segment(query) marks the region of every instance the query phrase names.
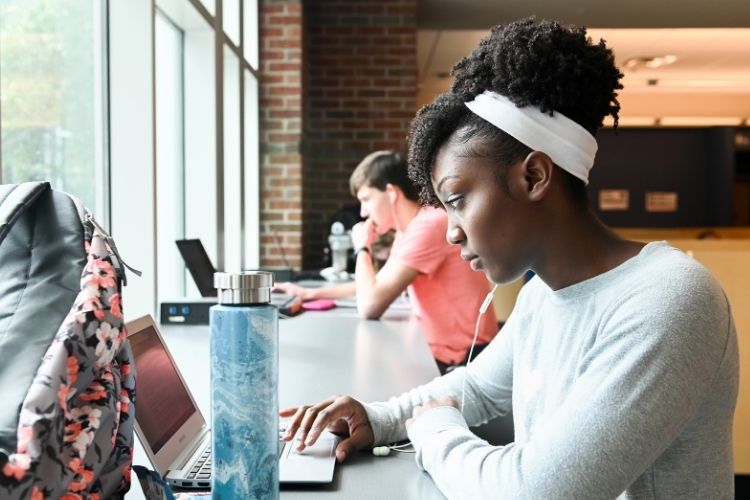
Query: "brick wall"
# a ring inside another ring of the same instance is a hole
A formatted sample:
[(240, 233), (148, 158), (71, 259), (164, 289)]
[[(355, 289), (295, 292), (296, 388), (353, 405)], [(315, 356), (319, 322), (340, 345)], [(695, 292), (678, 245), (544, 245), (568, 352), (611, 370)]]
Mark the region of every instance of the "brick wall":
[(260, 116), (260, 164), (261, 190), (260, 209), (261, 231), (261, 264), (267, 266), (279, 266), (284, 264), (280, 249), (281, 245), (291, 267), (300, 268), (302, 263), (302, 159), (300, 152), (302, 121), (302, 9), (300, 0), (264, 0), (259, 4), (260, 37), (260, 76), (259, 80)]
[(355, 165), (369, 152), (379, 149), (404, 149), (408, 124), (414, 115), (417, 90), (416, 45), (416, 0), (312, 0), (305, 2), (303, 12), (299, 1), (263, 0), (260, 7), (261, 68), (261, 223), (262, 265), (282, 264), (273, 231), (280, 237), (292, 267), (322, 268), (331, 217), (340, 207), (358, 204), (349, 192), (348, 178)]
[(417, 88), (416, 45), (416, 0), (377, 0), (371, 1), (343, 0), (317, 0), (305, 2), (304, 105), (303, 177), (304, 243), (303, 265), (307, 268), (322, 267), (331, 218), (336, 210), (346, 205), (358, 205), (349, 192), (348, 179), (354, 167), (369, 152), (380, 149), (405, 149), (405, 139), (409, 122), (414, 117)]

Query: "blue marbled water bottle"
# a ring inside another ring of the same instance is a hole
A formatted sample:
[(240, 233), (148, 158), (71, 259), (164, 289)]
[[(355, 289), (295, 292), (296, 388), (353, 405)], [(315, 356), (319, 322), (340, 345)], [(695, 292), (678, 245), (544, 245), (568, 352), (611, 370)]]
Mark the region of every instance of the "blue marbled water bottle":
[(239, 273), (215, 273), (214, 284), (217, 289), (218, 304), (210, 308), (210, 337), (213, 464), (212, 479), (212, 499), (279, 499), (278, 457), (278, 310), (269, 301), (274, 274), (266, 272), (243, 272)]

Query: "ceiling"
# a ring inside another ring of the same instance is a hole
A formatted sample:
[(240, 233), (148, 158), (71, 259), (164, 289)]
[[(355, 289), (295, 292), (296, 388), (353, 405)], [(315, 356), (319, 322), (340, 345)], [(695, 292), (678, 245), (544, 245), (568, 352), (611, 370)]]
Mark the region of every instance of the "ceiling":
[(618, 28), (740, 27), (750, 27), (750, 2), (746, 0), (628, 0), (617, 2), (598, 0), (418, 0), (418, 24), (422, 29), (465, 30), (487, 29), (493, 25), (533, 15), (539, 18), (557, 20), (564, 23), (595, 27)]
[[(470, 53), (488, 32), (489, 24), (504, 22), (534, 14), (539, 18), (556, 19), (566, 23), (586, 25), (593, 40), (601, 38), (614, 50), (617, 64), (625, 74), (623, 81), (625, 88), (619, 95), (625, 124), (644, 125), (662, 119), (701, 117), (703, 125), (713, 121), (723, 124), (741, 123), (750, 118), (750, 0), (717, 0), (698, 2), (690, 0), (630, 0), (619, 5), (599, 0), (568, 1), (508, 0), (499, 1), (419, 0), (418, 58), (420, 83), (419, 106), (450, 87), (449, 70), (460, 58)], [(649, 68), (642, 65), (629, 69), (625, 63), (630, 59), (675, 55), (675, 62), (658, 68)]]

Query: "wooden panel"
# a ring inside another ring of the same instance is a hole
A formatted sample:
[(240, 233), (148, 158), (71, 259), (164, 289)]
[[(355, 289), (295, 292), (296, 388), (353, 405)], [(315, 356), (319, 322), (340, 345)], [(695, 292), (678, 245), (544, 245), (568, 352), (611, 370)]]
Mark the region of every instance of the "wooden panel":
[(518, 294), (524, 283), (523, 277), (514, 282), (498, 286), (493, 297), (493, 307), (495, 311), (496, 317), (499, 322), (506, 322), (512, 310), (515, 305)]
[(734, 418), (734, 438), (735, 470), (736, 474), (750, 474), (750, 401), (750, 240), (670, 240), (671, 244), (687, 252), (709, 269), (718, 279), (729, 299), (736, 325), (739, 344), (740, 360), (740, 391)]
[(624, 238), (643, 241), (652, 241), (678, 239), (697, 239), (701, 237), (704, 239), (750, 239), (750, 227), (744, 226), (738, 226), (736, 227), (694, 227), (672, 228), (612, 228), (617, 234)]

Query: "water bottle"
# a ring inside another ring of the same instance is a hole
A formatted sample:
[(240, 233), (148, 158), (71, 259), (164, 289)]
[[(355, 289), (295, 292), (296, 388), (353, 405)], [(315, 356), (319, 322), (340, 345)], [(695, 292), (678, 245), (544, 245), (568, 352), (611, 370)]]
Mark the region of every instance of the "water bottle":
[(269, 272), (251, 271), (238, 273), (214, 273), (214, 284), (217, 289), (218, 304), (210, 308), (210, 344), (213, 466), (212, 477), (212, 499), (279, 499), (278, 462), (278, 309), (269, 303), (274, 274)]
[(333, 270), (337, 273), (345, 273), (347, 268), (347, 263), (348, 251), (352, 246), (351, 236), (345, 229), (344, 225), (340, 221), (336, 221), (331, 226), (331, 232), (328, 239), (331, 252)]

